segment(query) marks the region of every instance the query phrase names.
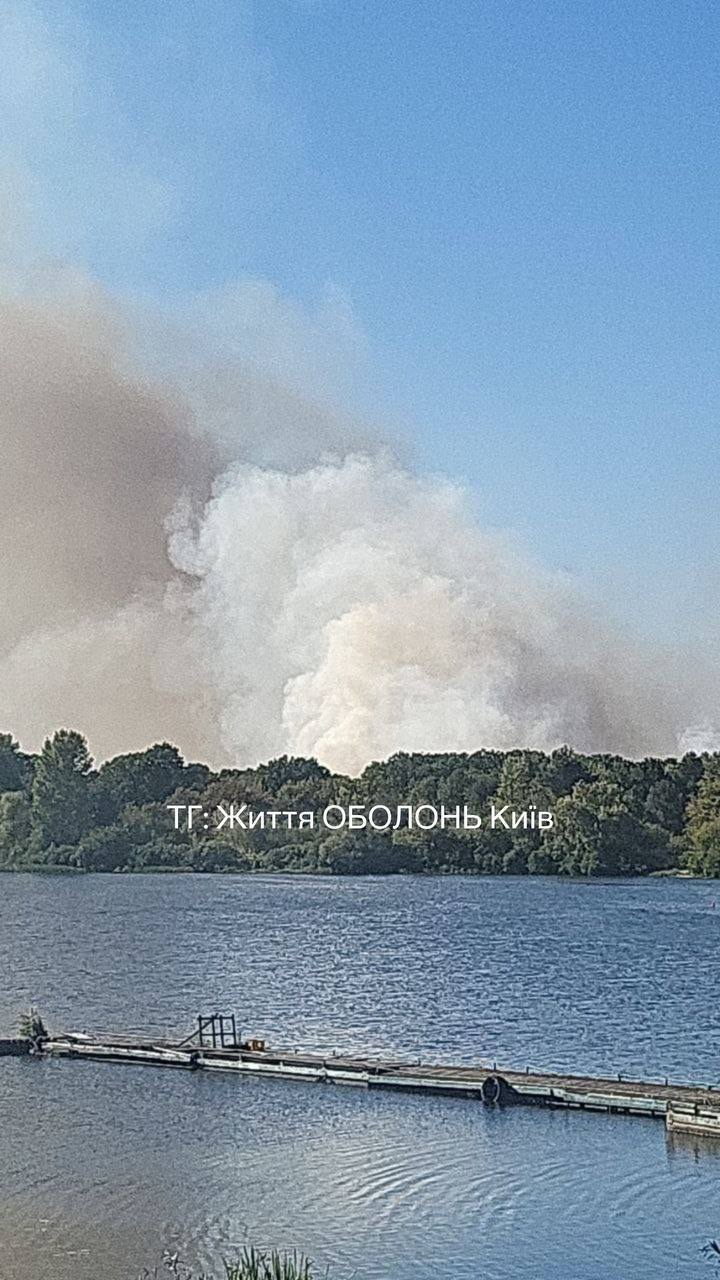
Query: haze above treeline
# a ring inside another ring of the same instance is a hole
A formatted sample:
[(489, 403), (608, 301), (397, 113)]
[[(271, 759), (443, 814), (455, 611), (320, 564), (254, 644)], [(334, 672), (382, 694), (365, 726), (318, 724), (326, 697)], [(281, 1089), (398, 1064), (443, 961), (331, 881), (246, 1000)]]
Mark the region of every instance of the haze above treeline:
[[(683, 868), (697, 875), (720, 876), (720, 753), (636, 760), (608, 754), (585, 756), (564, 746), (550, 753), (528, 750), (433, 754), (400, 753), (369, 765), (357, 779), (331, 772), (312, 758), (282, 756), (254, 768), (213, 771), (205, 764), (189, 762), (168, 742), (116, 757), (95, 768), (84, 736), (64, 728), (47, 739), (38, 755), (23, 752), (11, 734), (0, 734), (0, 869), (61, 869), (100, 872), (167, 870), (242, 872), (272, 871), (344, 874), (436, 873), (490, 874), (633, 875)], [(323, 828), (200, 830), (175, 829), (169, 804), (198, 805), (209, 813), (228, 803), (247, 804), (251, 810), (312, 811), (319, 815), (328, 805), (463, 806), (478, 814), (506, 804), (520, 811), (531, 806), (554, 813), (553, 830), (456, 829), (330, 830)]]
[[(399, 41), (388, 6), (337, 6), (328, 42), (320, 5), (235, 4), (204, 5), (202, 23), (182, 21), (183, 6), (137, 6), (137, 22), (122, 21), (122, 7), (60, 0), (14, 0), (0, 7), (0, 436), (0, 681), (3, 722), (36, 750), (56, 725), (82, 724), (101, 760), (161, 738), (218, 767), (246, 767), (282, 755), (313, 757), (345, 775), (395, 753), (530, 749), (663, 756), (720, 749), (716, 480), (718, 461), (709, 319), (708, 235), (715, 233), (714, 138), (702, 94), (714, 93), (713, 43), (693, 22), (694, 58), (685, 58), (686, 23), (624, 13), (621, 31), (576, 4), (498, 24), (487, 6), (419, 6)], [(172, 8), (177, 56), (167, 57), (167, 24), (155, 16)], [(607, 51), (589, 66), (575, 57), (585, 47)], [(272, 28), (260, 43), (252, 13)], [(331, 74), (318, 77), (316, 57), (328, 58)], [(617, 76), (632, 46), (632, 74)]]

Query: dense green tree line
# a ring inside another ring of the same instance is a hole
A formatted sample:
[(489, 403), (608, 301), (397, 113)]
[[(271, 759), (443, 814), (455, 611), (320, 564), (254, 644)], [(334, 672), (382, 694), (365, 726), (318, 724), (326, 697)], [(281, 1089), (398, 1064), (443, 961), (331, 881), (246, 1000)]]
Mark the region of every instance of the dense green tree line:
[[(96, 871), (157, 869), (230, 870), (304, 870), (341, 874), (427, 872), (595, 875), (626, 875), (682, 867), (701, 875), (720, 876), (720, 754), (634, 761), (612, 755), (584, 756), (564, 747), (549, 754), (527, 750), (437, 754), (400, 754), (368, 766), (358, 779), (335, 775), (312, 759), (282, 757), (252, 769), (213, 772), (205, 765), (185, 762), (176, 747), (163, 742), (141, 752), (121, 755), (95, 768), (84, 738), (77, 732), (62, 729), (46, 741), (39, 755), (23, 754), (10, 734), (0, 734), (0, 867), (55, 866)], [(475, 813), (488, 814), (491, 804), (550, 810), (555, 815), (552, 830), (455, 829), (372, 831), (331, 831), (323, 827), (207, 831), (175, 829), (167, 804), (197, 804), (209, 812), (229, 802), (246, 803), (252, 810), (313, 811), (319, 815), (328, 804), (466, 806)]]

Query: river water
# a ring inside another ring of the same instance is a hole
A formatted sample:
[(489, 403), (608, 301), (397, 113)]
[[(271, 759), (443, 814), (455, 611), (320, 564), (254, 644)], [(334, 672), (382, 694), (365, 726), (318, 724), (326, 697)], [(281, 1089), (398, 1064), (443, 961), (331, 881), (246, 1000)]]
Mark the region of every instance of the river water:
[[(133, 1280), (167, 1245), (201, 1266), (249, 1241), (305, 1249), (338, 1280), (673, 1280), (713, 1274), (699, 1248), (720, 1230), (720, 1144), (667, 1140), (660, 1121), (522, 1109), (488, 1110), (476, 1103), (105, 1064), (0, 1060), (0, 1280)], [(582, 1071), (720, 1084), (720, 1016), (717, 963), (720, 911), (709, 883), (660, 880), (582, 883), (542, 878), (377, 878), (5, 875), (0, 878), (0, 1030), (11, 1032), (22, 1009), (35, 1002), (52, 1028), (187, 1034), (198, 1012), (236, 1011), (244, 1034), (264, 1035), (273, 1045)]]

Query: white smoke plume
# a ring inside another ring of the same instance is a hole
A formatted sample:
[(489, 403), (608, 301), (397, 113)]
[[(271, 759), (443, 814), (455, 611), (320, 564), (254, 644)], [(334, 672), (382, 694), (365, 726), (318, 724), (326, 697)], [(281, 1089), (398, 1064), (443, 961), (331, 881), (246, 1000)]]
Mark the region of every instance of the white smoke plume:
[(401, 750), (425, 751), (476, 750), (479, 746), (552, 748), (566, 741), (586, 751), (614, 750), (632, 755), (673, 749), (677, 744), (674, 698), (647, 674), (642, 658), (604, 629), (561, 580), (554, 580), (477, 527), (461, 489), (441, 481), (417, 478), (381, 455), (350, 456), (291, 475), (246, 465), (233, 468), (218, 485), (196, 532), (177, 532), (172, 543), (176, 565), (199, 581), (192, 603), (220, 702), (223, 739), (235, 756), (265, 757), (285, 750), (316, 756), (342, 771), (357, 772), (370, 760)]
[[(159, 142), (140, 139), (106, 93), (100, 61), (86, 57), (79, 9), (64, 37), (48, 6), (11, 0), (0, 16), (0, 219), (0, 696), (0, 729), (11, 729), (30, 750), (59, 725), (82, 728), (99, 758), (165, 738), (214, 765), (251, 763), (281, 752), (313, 754), (335, 769), (351, 771), (394, 751), (558, 746), (637, 755), (678, 751), (688, 724), (704, 726), (699, 739), (710, 742), (718, 704), (716, 680), (701, 675), (689, 681), (685, 658), (668, 659), (617, 636), (567, 583), (477, 526), (462, 488), (402, 466), (381, 428), (369, 428), (350, 408), (366, 375), (364, 341), (343, 294), (330, 288), (311, 308), (287, 299), (267, 281), (243, 280), (185, 304), (176, 298), (171, 316), (110, 296), (81, 272), (56, 264), (112, 246), (119, 257), (169, 224), (193, 187), (194, 173), (175, 174)], [(247, 75), (228, 74), (223, 105), (253, 189), (268, 163), (268, 135), (289, 141), (294, 130), (251, 66)], [(189, 131), (199, 117), (195, 96), (184, 105)], [(205, 109), (215, 121), (214, 82)]]
[[(247, 764), (283, 752), (309, 754), (338, 770), (352, 772), (395, 751), (558, 746), (637, 755), (677, 751), (685, 725), (707, 718), (707, 706), (659, 655), (642, 652), (601, 624), (564, 579), (543, 571), (501, 539), (479, 529), (461, 487), (412, 473), (350, 416), (329, 407), (329, 369), (344, 358), (336, 344), (356, 346), (350, 321), (338, 340), (335, 305), (324, 302), (306, 321), (265, 284), (239, 289), (221, 333), (203, 320), (204, 301), (182, 327), (132, 313), (74, 274), (52, 271), (43, 284), (0, 303), (0, 425), (4, 460), (0, 473), (0, 708), (3, 722), (33, 748), (60, 724), (82, 727), (99, 757), (168, 737), (189, 754), (220, 764)], [(153, 370), (138, 354), (152, 332)]]

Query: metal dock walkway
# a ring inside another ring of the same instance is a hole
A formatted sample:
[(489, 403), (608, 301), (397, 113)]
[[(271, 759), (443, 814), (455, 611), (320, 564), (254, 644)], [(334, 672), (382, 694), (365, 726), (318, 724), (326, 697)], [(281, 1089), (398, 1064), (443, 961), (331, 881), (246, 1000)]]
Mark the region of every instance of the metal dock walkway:
[(219, 1070), (257, 1077), (270, 1077), (475, 1099), (487, 1104), (543, 1106), (665, 1118), (669, 1127), (720, 1135), (720, 1091), (709, 1086), (676, 1084), (507, 1070), (492, 1066), (453, 1066), (441, 1064), (419, 1064), (354, 1056), (333, 1056), (258, 1048), (257, 1040), (225, 1048), (205, 1044), (66, 1034), (43, 1041), (37, 1051), (43, 1055), (194, 1070)]

